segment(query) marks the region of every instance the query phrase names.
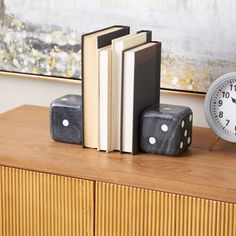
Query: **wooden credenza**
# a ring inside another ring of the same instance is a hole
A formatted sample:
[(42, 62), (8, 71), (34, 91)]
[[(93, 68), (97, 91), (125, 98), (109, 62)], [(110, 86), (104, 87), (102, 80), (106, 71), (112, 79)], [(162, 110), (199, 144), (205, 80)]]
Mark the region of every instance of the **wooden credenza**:
[(90, 149), (83, 149), (81, 146), (54, 142), (50, 137), (49, 130), (49, 118), (48, 109), (39, 107), (25, 106), (0, 115), (0, 236), (58, 236), (63, 235), (130, 236), (147, 236), (151, 235), (170, 236), (236, 236), (236, 146), (221, 140), (212, 153), (206, 150), (215, 135), (208, 129), (194, 128), (193, 145), (183, 156), (175, 158), (141, 154), (133, 156), (116, 152), (108, 154)]

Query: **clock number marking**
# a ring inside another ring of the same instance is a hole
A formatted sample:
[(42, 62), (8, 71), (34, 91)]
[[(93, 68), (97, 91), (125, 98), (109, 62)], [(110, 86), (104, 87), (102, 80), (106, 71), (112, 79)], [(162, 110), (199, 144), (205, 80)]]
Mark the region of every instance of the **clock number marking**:
[(218, 101), (218, 106), (222, 106), (223, 105), (223, 101), (221, 100)]
[(223, 111), (220, 111), (219, 114), (219, 118), (223, 118)]
[(236, 85), (230, 84), (230, 90), (232, 91), (236, 91)]
[(230, 122), (230, 120), (226, 119), (226, 126), (228, 126)]
[(227, 98), (227, 100), (230, 96), (230, 93), (228, 92), (222, 92), (223, 96), (223, 98)]

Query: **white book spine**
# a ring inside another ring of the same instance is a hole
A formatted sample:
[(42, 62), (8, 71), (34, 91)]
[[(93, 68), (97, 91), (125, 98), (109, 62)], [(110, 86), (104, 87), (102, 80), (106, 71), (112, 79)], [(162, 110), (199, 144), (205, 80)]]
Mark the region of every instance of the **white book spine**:
[(111, 107), (110, 109), (111, 103), (111, 50), (109, 49), (105, 49), (107, 50), (101, 50), (99, 53), (99, 82), (100, 80), (99, 87), (99, 150), (106, 151), (108, 152), (111, 151), (110, 139), (111, 139), (110, 135), (111, 129), (110, 131), (111, 125)]
[(133, 120), (134, 98), (134, 54), (127, 51), (124, 55), (124, 67), (123, 88), (123, 110), (122, 114), (123, 118), (122, 133), (122, 152), (125, 152), (132, 153), (133, 139)]
[(120, 125), (121, 105), (121, 87), (122, 67), (122, 59), (121, 61), (123, 47), (123, 43), (118, 43), (113, 45), (112, 56), (112, 145), (114, 150), (120, 150)]

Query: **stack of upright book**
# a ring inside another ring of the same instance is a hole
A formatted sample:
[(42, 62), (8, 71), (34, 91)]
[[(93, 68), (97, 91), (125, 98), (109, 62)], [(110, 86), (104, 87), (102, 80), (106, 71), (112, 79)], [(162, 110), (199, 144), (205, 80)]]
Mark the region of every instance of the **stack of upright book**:
[(152, 41), (152, 32), (143, 30), (136, 33), (130, 34), (130, 28), (126, 26), (114, 26), (84, 35), (82, 37), (82, 78), (83, 110), (83, 147), (94, 148), (99, 150), (109, 152), (114, 150), (136, 154), (139, 149), (139, 114), (147, 106), (159, 103), (160, 87), (161, 42)]

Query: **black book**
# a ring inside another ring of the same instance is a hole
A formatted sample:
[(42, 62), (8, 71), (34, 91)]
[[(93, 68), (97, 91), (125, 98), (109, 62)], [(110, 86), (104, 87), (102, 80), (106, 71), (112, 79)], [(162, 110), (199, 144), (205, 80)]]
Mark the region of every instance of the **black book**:
[(122, 96), (121, 129), (121, 152), (126, 152), (134, 154), (138, 153), (139, 149), (139, 116), (142, 110), (147, 106), (155, 104), (159, 104), (160, 98), (160, 78), (161, 56), (161, 42), (150, 42), (128, 50), (123, 51), (122, 83)]

